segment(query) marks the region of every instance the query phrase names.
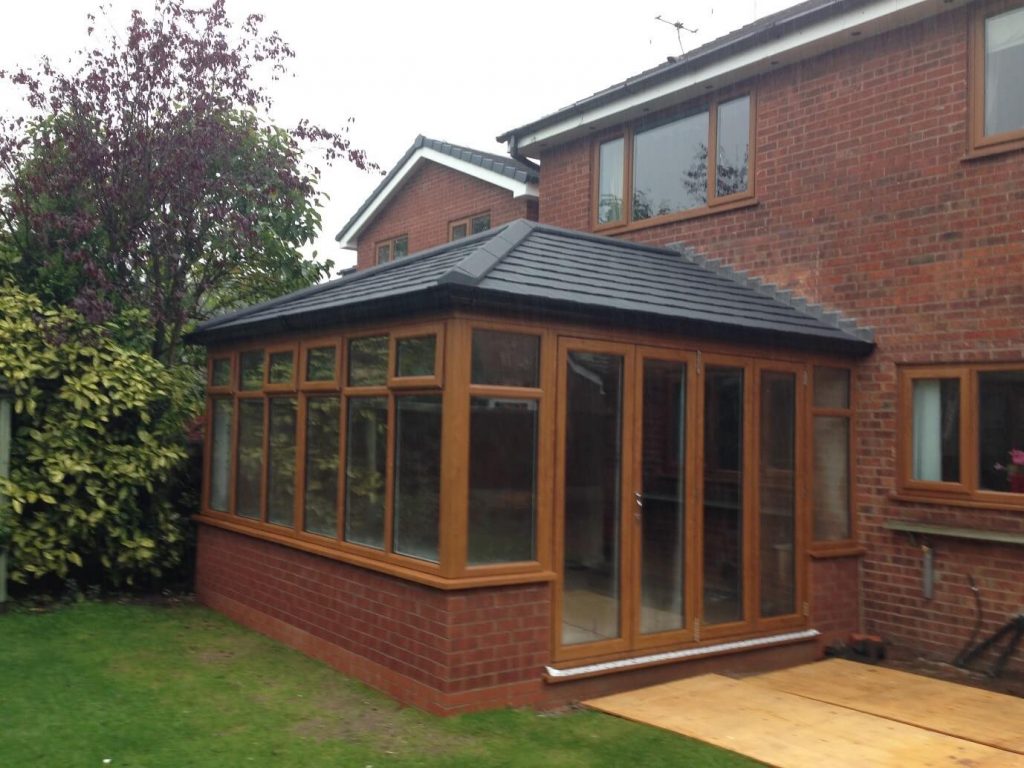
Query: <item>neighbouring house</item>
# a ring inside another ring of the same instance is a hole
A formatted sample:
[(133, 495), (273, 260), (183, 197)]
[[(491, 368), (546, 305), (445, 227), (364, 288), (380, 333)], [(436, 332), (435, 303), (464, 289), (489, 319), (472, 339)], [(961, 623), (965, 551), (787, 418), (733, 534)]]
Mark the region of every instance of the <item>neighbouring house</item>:
[(519, 218), (538, 219), (538, 166), (530, 161), (478, 151), (420, 135), (335, 237), (344, 248), (357, 250), (356, 268), (360, 270), (392, 261), (422, 250), (483, 231)]
[(1024, 455), (1024, 298), (1024, 1), (812, 0), (772, 16), (502, 136), (513, 156), (540, 160), (540, 222), (517, 221), (203, 324), (192, 338), (210, 349), (206, 479), (199, 528), (197, 591), (205, 603), (418, 706), (443, 713), (510, 704), (545, 705), (712, 669), (751, 669), (815, 658), (826, 644), (861, 629), (948, 660), (973, 636), (977, 595), (983, 608), (979, 638), (991, 633), (1024, 607)]

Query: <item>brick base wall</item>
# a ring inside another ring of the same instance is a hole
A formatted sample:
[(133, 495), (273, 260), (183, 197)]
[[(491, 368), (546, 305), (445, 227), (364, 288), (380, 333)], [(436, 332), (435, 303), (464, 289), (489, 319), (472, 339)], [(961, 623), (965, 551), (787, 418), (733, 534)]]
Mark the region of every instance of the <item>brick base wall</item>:
[(811, 600), (810, 605), (812, 625), (822, 633), (821, 644), (826, 646), (834, 642), (847, 640), (851, 632), (860, 631), (860, 556), (850, 556), (835, 558), (811, 560), (810, 569)]

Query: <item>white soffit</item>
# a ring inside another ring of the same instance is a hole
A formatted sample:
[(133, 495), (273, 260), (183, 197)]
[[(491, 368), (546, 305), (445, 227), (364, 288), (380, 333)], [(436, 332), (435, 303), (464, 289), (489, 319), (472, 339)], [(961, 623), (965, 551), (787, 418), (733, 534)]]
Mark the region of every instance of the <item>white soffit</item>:
[(424, 162), (431, 161), (456, 171), (510, 191), (514, 198), (526, 197), (536, 199), (538, 195), (538, 184), (528, 182), (518, 181), (502, 174), (451, 156), (428, 147), (418, 148), (407, 162), (390, 173), (388, 182), (360, 217), (343, 231), (338, 238), (343, 248), (356, 250), (358, 243), (358, 236), (380, 210), (384, 208), (403, 186), (408, 179)]
[(684, 73), (649, 87), (637, 83), (635, 93), (624, 89), (623, 95), (611, 102), (598, 105), (531, 132), (519, 135), (516, 147), (522, 154), (537, 158), (540, 150), (602, 128), (621, 123), (648, 112), (692, 99), (712, 89), (717, 89), (761, 73), (833, 50), (964, 5), (964, 0), (886, 0), (849, 9), (831, 17)]

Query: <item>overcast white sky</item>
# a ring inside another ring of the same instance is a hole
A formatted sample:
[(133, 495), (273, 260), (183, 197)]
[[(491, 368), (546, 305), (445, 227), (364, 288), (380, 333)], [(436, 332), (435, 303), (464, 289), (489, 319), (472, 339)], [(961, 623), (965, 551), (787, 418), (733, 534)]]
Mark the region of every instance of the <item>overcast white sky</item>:
[[(389, 2), (385, 0), (329, 3), (310, 0), (228, 0), (228, 11), (237, 21), (253, 11), (265, 15), (267, 27), (277, 29), (296, 51), (291, 78), (275, 86), (275, 120), (288, 126), (301, 116), (335, 129), (353, 116), (352, 139), (386, 170), (394, 165), (418, 133), (487, 151), (505, 152), (494, 137), (657, 64), (681, 51), (675, 30), (656, 16), (699, 30), (681, 35), (686, 51), (760, 17), (795, 4), (795, 0), (622, 0), (482, 2)], [(86, 14), (99, 6), (90, 0), (45, 0), (29, 3), (4, 1), (0, 29), (0, 69), (33, 63), (44, 53), (60, 64), (85, 43)], [(324, 171), (323, 188), (331, 197), (323, 211), (323, 233), (314, 248), (342, 267), (354, 262), (354, 252), (342, 250), (332, 238), (381, 179), (343, 165)], [(151, 9), (152, 0), (107, 0), (122, 30), (131, 8)], [(10, 91), (0, 90), (0, 111), (7, 112), (20, 108)]]

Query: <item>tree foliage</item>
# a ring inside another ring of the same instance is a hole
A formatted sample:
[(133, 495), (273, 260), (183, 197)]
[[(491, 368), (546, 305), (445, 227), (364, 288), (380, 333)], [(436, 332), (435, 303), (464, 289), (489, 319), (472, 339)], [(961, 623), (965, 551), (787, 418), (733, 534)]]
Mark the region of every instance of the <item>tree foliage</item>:
[(16, 582), (63, 581), (71, 575), (85, 582), (132, 583), (144, 577), (155, 577), (176, 565), (181, 555), (185, 521), (168, 491), (168, 482), (185, 459), (183, 425), (196, 415), (191, 383), (148, 354), (149, 335), (125, 334), (120, 328), (145, 327), (131, 316), (98, 326), (69, 308), (46, 308), (39, 299), (9, 285), (0, 285), (0, 374), (13, 390), (16, 427), (9, 480), (0, 480), (0, 488), (9, 496), (11, 520), (1, 524), (12, 559), (12, 577)]
[[(0, 119), (0, 217), (6, 242), (0, 263), (24, 287), (50, 303), (73, 306), (91, 320), (103, 321), (130, 307), (146, 308), (153, 330), (153, 356), (170, 363), (177, 359), (181, 337), (190, 324), (223, 307), (265, 299), (314, 282), (330, 268), (305, 259), (298, 249), (319, 231), (318, 169), (303, 161), (303, 148), (316, 147), (328, 162), (340, 159), (371, 168), (362, 151), (352, 147), (346, 131), (331, 131), (302, 120), (289, 131), (270, 122), (271, 96), (258, 80), (262, 73), (279, 79), (294, 51), (275, 33), (264, 31), (262, 17), (253, 14), (236, 28), (219, 0), (202, 9), (187, 8), (181, 0), (157, 0), (152, 18), (135, 11), (123, 36), (112, 34), (104, 44), (80, 51), (81, 65), (72, 73), (61, 72), (46, 58), (36, 68), (0, 73), (23, 90), (30, 117)], [(90, 36), (98, 23), (91, 17)]]

